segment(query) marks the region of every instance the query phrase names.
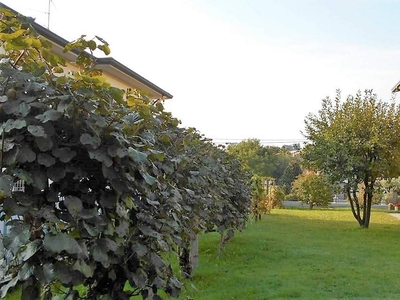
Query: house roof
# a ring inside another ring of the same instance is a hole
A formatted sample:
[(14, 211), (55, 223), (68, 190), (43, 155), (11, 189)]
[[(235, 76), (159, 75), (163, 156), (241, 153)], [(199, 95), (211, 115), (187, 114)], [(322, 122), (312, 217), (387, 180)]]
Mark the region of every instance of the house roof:
[[(98, 58), (94, 57), (96, 59), (98, 68), (123, 81), (128, 81), (131, 85), (139, 90), (147, 93), (149, 97), (154, 98), (170, 99), (174, 96), (132, 70), (120, 62), (111, 57)], [(35, 22), (31, 23), (38, 34), (44, 37), (53, 43), (53, 51), (64, 58), (69, 61), (74, 61), (79, 53), (78, 51), (72, 51), (65, 53), (63, 51), (64, 47), (70, 42), (65, 39)], [(3, 7), (11, 11), (16, 14), (20, 14), (19, 13), (0, 2), (0, 7)]]
[(396, 84), (392, 89), (392, 93), (395, 93), (400, 91), (400, 81), (397, 83)]

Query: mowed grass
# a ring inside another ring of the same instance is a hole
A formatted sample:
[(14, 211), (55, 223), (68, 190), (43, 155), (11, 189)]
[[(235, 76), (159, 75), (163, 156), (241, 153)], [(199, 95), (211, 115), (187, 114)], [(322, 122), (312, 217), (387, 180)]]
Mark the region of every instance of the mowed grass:
[(212, 300), (259, 299), (400, 299), (400, 221), (384, 211), (377, 210), (372, 212), (370, 229), (361, 229), (349, 210), (308, 210), (284, 209), (274, 211), (269, 215), (264, 216), (260, 222), (252, 222), (244, 232), (239, 233), (226, 245), (220, 258), (217, 258), (219, 237), (217, 234), (205, 234), (200, 237), (199, 268), (195, 271), (193, 280), (187, 283), (182, 298), (201, 300), (206, 299)]
[[(252, 222), (245, 231), (237, 234), (225, 247), (220, 258), (218, 256), (219, 235), (214, 233), (200, 235), (199, 268), (195, 271), (193, 281), (185, 281), (185, 286), (179, 299), (211, 300), (272, 299), (400, 299), (400, 221), (384, 211), (377, 210), (372, 212), (370, 229), (360, 229), (349, 210), (318, 210), (284, 209), (274, 211), (269, 215), (265, 215), (260, 222)], [(18, 291), (14, 297), (10, 296), (5, 299), (21, 299)], [(135, 297), (131, 299), (141, 299), (141, 297)]]

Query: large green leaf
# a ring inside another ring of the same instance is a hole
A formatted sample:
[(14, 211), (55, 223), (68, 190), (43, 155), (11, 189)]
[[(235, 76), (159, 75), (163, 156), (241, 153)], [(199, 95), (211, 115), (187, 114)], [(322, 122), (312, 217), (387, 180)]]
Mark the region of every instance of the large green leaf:
[[(97, 48), (103, 51), (105, 55), (109, 55), (111, 52), (109, 46), (105, 44), (106, 45), (100, 45), (96, 46), (99, 47)], [(122, 98), (124, 94), (124, 91), (122, 90), (121, 89), (119, 95), (121, 96), (117, 99), (121, 101), (122, 101)], [(114, 96), (114, 100), (115, 98), (117, 96)], [(114, 92), (113, 94), (115, 94)]]
[[(78, 214), (78, 217), (84, 220), (88, 220), (88, 222), (93, 222), (94, 219), (98, 219), (95, 217), (99, 217), (99, 213), (96, 207), (94, 207), (92, 208), (87, 209), (83, 208)], [(93, 224), (100, 226), (104, 222), (98, 221), (97, 225), (96, 223)]]
[(30, 234), (30, 225), (28, 224), (22, 224), (18, 223), (16, 224), (12, 224), (10, 220), (7, 225), (11, 226), (9, 233), (5, 236), (4, 237), (3, 244), (4, 242), (4, 247), (13, 252), (16, 253), (18, 250), (29, 242)]
[(112, 160), (104, 149), (97, 149), (94, 151), (89, 151), (89, 157), (103, 163), (106, 167), (111, 167), (113, 163), (113, 161)]
[(115, 241), (110, 239), (111, 238), (106, 238), (99, 240), (99, 245), (101, 245), (107, 248), (109, 250), (107, 251), (116, 252), (119, 246), (118, 245)]
[(4, 141), (3, 152), (7, 152), (13, 149), (16, 145), (14, 141), (14, 138), (5, 138)]
[(148, 155), (145, 153), (137, 150), (131, 147), (128, 148), (128, 153), (129, 155), (135, 162), (147, 164), (149, 162), (147, 158)]
[(24, 181), (25, 183), (30, 184), (33, 182), (33, 181), (32, 177), (30, 173), (22, 169), (15, 169), (14, 171), (14, 175), (19, 178), (19, 179)]
[(32, 185), (36, 187), (39, 190), (44, 190), (48, 185), (48, 180), (46, 176), (45, 172), (43, 172), (43, 169), (35, 169), (37, 170), (33, 170), (31, 174), (32, 180)]
[(129, 230), (129, 223), (125, 221), (120, 221), (120, 223), (115, 230), (119, 237), (123, 237), (126, 236)]
[(25, 262), (20, 269), (18, 273), (18, 279), (22, 281), (24, 281), (28, 279), (33, 273), (35, 268), (34, 265), (29, 262)]
[(96, 244), (91, 249), (91, 254), (93, 255), (93, 259), (98, 262), (99, 262), (106, 268), (108, 268), (110, 264), (109, 259), (107, 252), (107, 249), (105, 249)]
[(145, 245), (138, 243), (136, 243), (132, 245), (132, 251), (133, 251), (139, 256), (144, 256), (148, 251), (147, 247)]
[(105, 117), (98, 115), (94, 115), (95, 123), (95, 125), (101, 128), (106, 128), (108, 125), (107, 119)]
[(52, 181), (56, 182), (59, 181), (65, 177), (66, 173), (64, 166), (60, 165), (54, 165), (50, 167), (46, 170), (47, 177), (48, 176)]
[(5, 198), (3, 201), (3, 208), (4, 212), (8, 215), (24, 215), (28, 212), (30, 211), (30, 207), (21, 203), (16, 202), (15, 199), (11, 198)]
[(58, 233), (54, 235), (50, 233), (48, 233), (44, 238), (43, 245), (45, 249), (54, 253), (60, 253), (63, 251), (65, 251), (70, 254), (79, 254), (82, 250), (81, 248), (75, 239), (66, 233)]
[(80, 212), (82, 211), (83, 207), (81, 199), (77, 198), (79, 197), (71, 196), (66, 196), (64, 202), (64, 203), (71, 215), (76, 217), (79, 213)]
[(45, 137), (46, 135), (45, 131), (43, 127), (38, 125), (29, 125), (28, 128), (28, 130), (33, 136), (38, 137)]
[(92, 277), (94, 273), (94, 269), (96, 269), (92, 266), (87, 264), (86, 263), (84, 260), (78, 259), (80, 260), (76, 260), (76, 261), (72, 268), (77, 271), (81, 272), (85, 277)]
[(3, 127), (5, 132), (9, 132), (14, 129), (21, 129), (25, 127), (27, 125), (25, 120), (19, 119), (14, 120), (12, 119), (8, 119), (6, 123), (3, 124), (2, 128), (3, 130)]
[(13, 184), (13, 177), (9, 175), (2, 174), (1, 176), (0, 174), (0, 193), (3, 197), (7, 197), (11, 196), (12, 192)]
[(25, 102), (23, 102), (19, 104), (15, 112), (14, 111), (14, 115), (18, 116), (18, 117), (22, 118), (26, 117), (29, 113), (31, 108), (31, 106)]
[(23, 101), (25, 103), (30, 103), (36, 100), (37, 98), (38, 97), (26, 94), (20, 94), (19, 96), (19, 100)]
[[(118, 102), (122, 102), (123, 101), (124, 91), (124, 90), (117, 88), (113, 88), (113, 86), (110, 90), (110, 93), (113, 99)], [(103, 45), (103, 46), (109, 48), (105, 45)], [(100, 45), (99, 48), (101, 47)], [(108, 52), (109, 54), (109, 51)]]
[(53, 222), (56, 223), (60, 222), (59, 218), (55, 215), (55, 209), (49, 206), (43, 206), (45, 207), (41, 207), (41, 209), (35, 213), (31, 214), (38, 218), (41, 218), (49, 222)]
[(142, 232), (143, 235), (153, 237), (158, 239), (162, 238), (161, 237), (160, 233), (159, 233), (148, 226), (144, 225), (138, 225), (138, 229)]
[(47, 167), (49, 167), (55, 164), (56, 162), (55, 158), (52, 156), (46, 153), (39, 153), (37, 157), (37, 159), (38, 163)]
[(14, 100), (12, 101), (8, 101), (4, 103), (2, 107), (3, 109), (6, 114), (11, 114), (15, 113), (18, 109), (19, 105), (20, 105), (21, 101)]
[(17, 276), (13, 278), (9, 281), (9, 282), (1, 287), (1, 298), (4, 298), (6, 296), (9, 289), (14, 287), (17, 283), (18, 282), (18, 278)]
[(57, 148), (52, 150), (52, 154), (60, 160), (61, 162), (66, 163), (70, 162), (77, 154), (77, 152), (68, 147), (63, 147), (61, 148)]
[(115, 144), (107, 148), (107, 150), (108, 154), (112, 157), (116, 157), (117, 156), (121, 158), (122, 158), (128, 155), (128, 149), (124, 148), (121, 148), (120, 145)]
[(84, 145), (90, 145), (93, 150), (98, 148), (99, 147), (101, 143), (101, 139), (99, 137), (95, 136), (91, 136), (91, 135), (87, 133), (83, 133), (80, 138), (80, 142)]
[(150, 132), (152, 131), (146, 130), (142, 133), (141, 138), (142, 136), (142, 140), (143, 139), (149, 144), (154, 144), (155, 142), (155, 138), (154, 133)]
[(69, 95), (67, 95), (63, 96), (68, 98), (62, 99), (61, 100), (58, 105), (57, 107), (57, 111), (62, 112), (60, 113), (64, 113), (67, 110), (71, 103), (71, 98), (70, 100)]
[(31, 162), (35, 161), (36, 159), (36, 153), (26, 144), (21, 147), (18, 153), (17, 159), (20, 163)]
[(47, 135), (46, 137), (36, 137), (35, 140), (36, 144), (41, 151), (45, 152), (51, 150), (53, 147), (53, 141), (51, 137)]
[(138, 273), (132, 273), (131, 276), (133, 281), (135, 285), (136, 286), (140, 288), (145, 288), (146, 286), (146, 279), (145, 274), (137, 272)]
[(115, 169), (116, 168), (110, 167), (106, 167), (103, 163), (102, 168), (102, 172), (104, 177), (110, 180), (116, 179), (117, 177), (117, 173)]
[(69, 285), (73, 280), (74, 273), (70, 268), (70, 267), (63, 262), (58, 261), (58, 262), (55, 263), (54, 268), (54, 277), (58, 279), (62, 283), (66, 285)]
[(38, 280), (43, 283), (45, 284), (49, 284), (51, 282), (55, 279), (54, 272), (54, 267), (53, 263), (46, 263), (41, 266), (41, 268), (37, 268), (35, 274)]
[(22, 249), (19, 253), (18, 255), (19, 257), (22, 261), (26, 261), (30, 258), (39, 250), (41, 243), (41, 241), (40, 240), (36, 240), (34, 241), (29, 243), (24, 247)]
[(12, 149), (8, 151), (3, 153), (3, 165), (6, 166), (13, 166), (17, 162), (17, 158), (20, 152), (19, 147), (13, 147)]
[(35, 118), (39, 120), (43, 123), (45, 123), (49, 121), (56, 121), (64, 114), (61, 112), (53, 109), (49, 109), (51, 110), (48, 110), (42, 114), (36, 116)]
[(158, 160), (161, 161), (163, 161), (165, 157), (165, 153), (161, 151), (150, 149), (149, 151), (151, 152), (152, 156), (153, 157)]
[(90, 225), (83, 221), (82, 224), (83, 222), (83, 227), (85, 228), (87, 232), (90, 236), (95, 237), (99, 236), (100, 232), (96, 227)]
[(142, 170), (141, 174), (146, 182), (147, 184), (152, 185), (156, 183), (156, 178), (155, 178), (146, 172), (143, 172)]

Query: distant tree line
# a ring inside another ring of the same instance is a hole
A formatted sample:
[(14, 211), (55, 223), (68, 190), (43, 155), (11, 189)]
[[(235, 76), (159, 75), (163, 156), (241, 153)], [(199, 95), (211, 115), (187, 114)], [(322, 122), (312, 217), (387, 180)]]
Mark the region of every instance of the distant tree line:
[(302, 173), (301, 160), (299, 156), (294, 156), (290, 150), (293, 148), (293, 152), (299, 150), (299, 146), (296, 145), (291, 148), (286, 146), (281, 147), (273, 146), (263, 146), (258, 139), (248, 139), (236, 144), (231, 144), (228, 146), (227, 151), (237, 157), (247, 171), (254, 175), (266, 178), (275, 185), (281, 187), (285, 194), (289, 194), (291, 190), (293, 181)]

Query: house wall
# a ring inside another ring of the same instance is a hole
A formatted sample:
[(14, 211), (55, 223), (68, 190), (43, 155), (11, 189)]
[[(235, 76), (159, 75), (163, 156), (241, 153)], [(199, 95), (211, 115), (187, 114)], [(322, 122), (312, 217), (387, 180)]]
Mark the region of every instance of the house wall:
[[(111, 66), (107, 65), (99, 65), (98, 67), (103, 71), (103, 75), (111, 86), (125, 90), (129, 89), (135, 89), (143, 93), (147, 96), (155, 99), (162, 98), (163, 95), (157, 93), (142, 83), (119, 71), (115, 68)], [(52, 42), (52, 52), (60, 56), (66, 60), (67, 66), (64, 68), (66, 72), (71, 71), (77, 71), (79, 70), (72, 62), (76, 60), (77, 56), (75, 53), (70, 52), (64, 53), (63, 50), (64, 48)]]
[[(126, 90), (129, 86), (131, 88), (135, 88), (136, 87), (131, 87), (125, 82), (118, 79), (103, 71), (103, 75), (106, 79), (108, 83), (109, 83), (114, 87)], [(74, 65), (71, 63), (67, 62), (66, 68), (65, 66), (64, 68), (65, 72), (64, 75), (68, 73), (70, 71), (75, 72), (79, 71), (79, 68), (78, 68)]]
[[(103, 70), (103, 75), (106, 79), (107, 82), (112, 86), (121, 89), (125, 90), (125, 91), (130, 88), (131, 89), (136, 89), (142, 92), (143, 92), (147, 97), (149, 93), (133, 85), (128, 82), (121, 80), (118, 78), (114, 76)], [(66, 68), (65, 66), (64, 69), (64, 75), (71, 71), (74, 72), (79, 71), (79, 68), (72, 64), (67, 62)], [(153, 94), (150, 95), (154, 96)]]

